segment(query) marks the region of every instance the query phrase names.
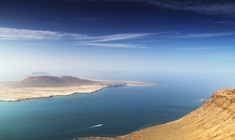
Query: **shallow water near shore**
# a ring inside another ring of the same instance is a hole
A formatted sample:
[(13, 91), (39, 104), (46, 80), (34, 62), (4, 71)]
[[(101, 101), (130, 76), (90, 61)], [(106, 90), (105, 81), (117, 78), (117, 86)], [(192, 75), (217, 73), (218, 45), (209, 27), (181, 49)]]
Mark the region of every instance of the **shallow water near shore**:
[[(69, 96), (60, 96), (49, 98), (34, 99), (17, 102), (0, 102), (0, 140), (50, 140), (54, 139), (59, 140), (71, 140), (77, 138), (103, 136), (115, 136), (124, 135), (143, 128), (158, 124), (160, 124), (175, 120), (192, 111), (202, 105), (199, 98), (208, 98), (215, 92), (214, 88), (205, 88), (203, 82), (200, 88), (194, 86), (184, 85), (173, 82), (172, 84), (163, 86), (149, 87), (117, 87), (107, 88), (92, 94), (77, 94)], [(205, 94), (209, 92), (211, 94)]]

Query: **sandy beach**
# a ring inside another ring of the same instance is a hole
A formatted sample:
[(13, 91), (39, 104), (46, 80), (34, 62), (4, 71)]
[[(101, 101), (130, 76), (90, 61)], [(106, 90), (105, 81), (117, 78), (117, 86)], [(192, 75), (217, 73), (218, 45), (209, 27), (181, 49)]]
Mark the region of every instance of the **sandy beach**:
[(90, 93), (95, 92), (102, 89), (108, 87), (105, 85), (84, 85), (80, 86), (76, 86), (60, 87), (43, 87), (37, 88), (33, 87), (29, 88), (15, 88), (3, 87), (2, 85), (0, 92), (0, 101), (17, 101), (35, 98), (43, 98), (55, 96), (62, 96), (69, 95), (77, 93)]

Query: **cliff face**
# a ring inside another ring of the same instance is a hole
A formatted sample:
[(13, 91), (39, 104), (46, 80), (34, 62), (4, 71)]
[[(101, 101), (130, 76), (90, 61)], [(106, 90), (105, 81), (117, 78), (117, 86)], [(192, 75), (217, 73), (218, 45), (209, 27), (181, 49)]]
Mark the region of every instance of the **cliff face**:
[[(202, 106), (196, 110), (187, 115), (180, 119), (166, 124), (155, 126), (138, 131), (128, 135), (115, 138), (105, 138), (111, 140), (235, 140), (235, 89), (224, 89), (226, 90), (221, 90), (216, 93)], [(104, 137), (99, 139), (105, 139)]]

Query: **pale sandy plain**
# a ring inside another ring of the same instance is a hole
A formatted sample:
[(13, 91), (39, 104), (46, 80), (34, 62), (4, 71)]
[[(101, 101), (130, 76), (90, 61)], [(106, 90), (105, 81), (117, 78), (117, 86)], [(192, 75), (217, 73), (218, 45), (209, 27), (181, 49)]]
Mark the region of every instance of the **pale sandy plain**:
[(27, 99), (38, 98), (43, 98), (55, 96), (62, 96), (69, 95), (77, 93), (91, 93), (102, 89), (107, 87), (107, 85), (83, 85), (79, 86), (75, 86), (59, 87), (32, 87), (14, 88), (10, 88), (6, 86), (1, 86), (0, 89), (0, 101), (18, 101)]

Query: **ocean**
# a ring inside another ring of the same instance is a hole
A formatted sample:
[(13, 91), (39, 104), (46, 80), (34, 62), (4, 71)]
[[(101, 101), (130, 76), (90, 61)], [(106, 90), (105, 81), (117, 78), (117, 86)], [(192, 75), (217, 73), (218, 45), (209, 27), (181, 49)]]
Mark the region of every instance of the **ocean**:
[[(69, 96), (58, 96), (50, 98), (31, 99), (18, 102), (0, 102), (0, 140), (71, 140), (86, 137), (94, 137), (101, 136), (106, 137), (123, 135), (151, 126), (164, 123), (178, 119), (183, 116), (194, 110), (202, 105), (199, 99), (204, 98), (208, 99), (219, 87), (216, 87), (217, 83), (211, 83), (205, 80), (201, 83), (200, 79), (195, 81), (194, 80), (183, 82), (179, 80), (163, 81), (165, 84), (153, 87), (117, 87), (107, 88), (92, 94), (76, 94)], [(152, 82), (155, 80), (147, 80)]]

